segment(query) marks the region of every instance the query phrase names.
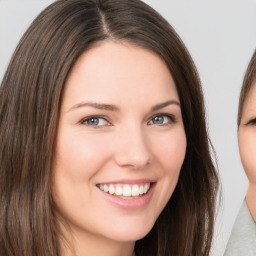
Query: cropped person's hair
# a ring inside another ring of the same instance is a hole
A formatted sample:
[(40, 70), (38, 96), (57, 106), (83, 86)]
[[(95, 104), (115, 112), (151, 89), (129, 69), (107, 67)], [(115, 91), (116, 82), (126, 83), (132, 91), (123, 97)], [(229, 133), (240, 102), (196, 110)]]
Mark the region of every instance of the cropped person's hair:
[(211, 156), (210, 145), (205, 120), (205, 110), (200, 82), (196, 68), (182, 41), (168, 22), (149, 6), (138, 0), (59, 0), (48, 7), (37, 17), (22, 38), (14, 54), (3, 79), (0, 89), (0, 256), (60, 256), (60, 241), (62, 235), (57, 225), (58, 216), (51, 189), (51, 172), (54, 159), (60, 106), (66, 79), (75, 62), (81, 54), (103, 40), (124, 41), (152, 51), (164, 60), (174, 79), (179, 96), (187, 143), (186, 154), (176, 189), (149, 234), (142, 239), (136, 242), (135, 249), (136, 256), (205, 256), (209, 254), (212, 241), (215, 216), (216, 195), (218, 187), (218, 176)]
[(242, 86), (240, 94), (238, 112), (238, 117), (237, 121), (238, 127), (240, 124), (242, 115), (244, 104), (251, 89), (256, 82), (256, 50), (255, 50), (246, 70)]

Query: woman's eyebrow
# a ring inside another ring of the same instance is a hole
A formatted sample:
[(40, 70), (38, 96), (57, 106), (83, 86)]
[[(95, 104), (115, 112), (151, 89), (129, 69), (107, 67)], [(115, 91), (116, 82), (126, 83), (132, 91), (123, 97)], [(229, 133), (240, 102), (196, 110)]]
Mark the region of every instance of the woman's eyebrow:
[(83, 102), (79, 103), (71, 107), (68, 111), (68, 112), (72, 110), (84, 107), (90, 107), (102, 110), (113, 111), (119, 111), (119, 108), (117, 106), (108, 104), (104, 104), (92, 102)]
[(178, 101), (174, 100), (169, 100), (169, 101), (162, 103), (156, 105), (152, 107), (151, 111), (154, 112), (152, 111), (156, 111), (165, 107), (173, 104), (179, 106), (180, 108), (180, 103)]
[[(76, 104), (69, 109), (68, 112), (73, 110), (76, 109), (84, 107), (90, 107), (102, 110), (113, 111), (117, 112), (119, 109), (118, 107), (114, 105), (98, 103), (94, 102), (83, 102)], [(169, 100), (169, 101), (158, 104), (152, 107), (151, 111), (156, 111), (165, 107), (169, 105), (176, 104), (174, 105), (180, 106), (180, 104), (178, 101), (174, 100)]]

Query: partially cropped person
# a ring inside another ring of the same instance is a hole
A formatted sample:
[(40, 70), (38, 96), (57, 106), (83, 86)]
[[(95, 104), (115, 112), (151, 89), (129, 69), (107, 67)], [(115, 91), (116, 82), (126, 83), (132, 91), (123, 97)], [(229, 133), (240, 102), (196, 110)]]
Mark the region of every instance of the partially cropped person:
[(231, 235), (225, 252), (225, 256), (256, 256), (256, 51), (255, 51), (248, 66), (243, 83), (240, 96), (238, 114), (238, 138), (240, 155), (243, 167), (248, 179), (248, 187), (245, 200), (242, 205), (233, 227)]

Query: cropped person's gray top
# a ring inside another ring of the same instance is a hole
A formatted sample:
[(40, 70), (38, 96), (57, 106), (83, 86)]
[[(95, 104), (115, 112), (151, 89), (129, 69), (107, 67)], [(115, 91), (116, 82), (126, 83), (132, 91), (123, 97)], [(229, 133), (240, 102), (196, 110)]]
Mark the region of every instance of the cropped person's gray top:
[(256, 256), (256, 224), (253, 219), (251, 215), (247, 206), (246, 200), (244, 200), (237, 217), (235, 222), (225, 251), (224, 256)]

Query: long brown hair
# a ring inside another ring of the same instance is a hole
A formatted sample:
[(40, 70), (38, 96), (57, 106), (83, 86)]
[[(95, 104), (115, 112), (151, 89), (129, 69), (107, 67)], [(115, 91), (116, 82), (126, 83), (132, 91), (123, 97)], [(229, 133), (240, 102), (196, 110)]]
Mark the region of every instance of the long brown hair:
[(192, 60), (182, 41), (167, 21), (151, 8), (140, 0), (59, 0), (48, 7), (36, 18), (19, 43), (3, 79), (0, 89), (0, 255), (13, 256), (61, 256), (59, 246), (60, 233), (56, 224), (56, 212), (51, 193), (51, 169), (54, 158), (56, 133), (62, 94), (66, 79), (73, 65), (81, 54), (98, 42), (107, 39), (118, 41), (126, 41), (154, 52), (164, 60), (174, 79), (181, 103), (182, 114), (187, 140), (187, 150), (177, 186), (171, 198), (150, 232), (146, 237), (136, 242), (135, 248), (136, 256), (170, 256), (204, 256), (209, 255), (213, 235), (218, 177), (210, 152), (210, 143), (207, 132), (203, 97), (198, 73)]
[(237, 122), (238, 126), (240, 125), (243, 109), (244, 104), (250, 90), (256, 81), (256, 50), (255, 50), (248, 65), (243, 81), (243, 82), (240, 94), (238, 112), (238, 117)]

